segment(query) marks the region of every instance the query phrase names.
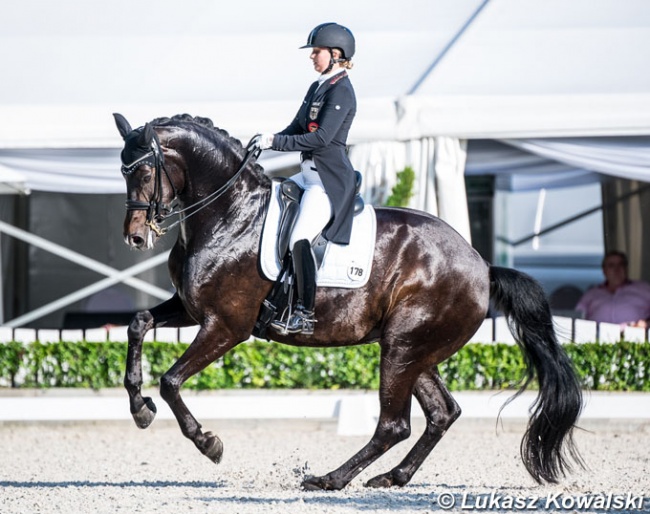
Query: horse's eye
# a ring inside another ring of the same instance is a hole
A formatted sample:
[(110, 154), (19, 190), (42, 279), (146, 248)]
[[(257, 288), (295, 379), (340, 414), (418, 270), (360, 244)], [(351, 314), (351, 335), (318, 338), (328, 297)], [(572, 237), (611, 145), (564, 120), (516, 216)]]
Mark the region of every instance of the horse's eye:
[(148, 174), (143, 177), (143, 183), (148, 184), (152, 179), (152, 175), (150, 174)]

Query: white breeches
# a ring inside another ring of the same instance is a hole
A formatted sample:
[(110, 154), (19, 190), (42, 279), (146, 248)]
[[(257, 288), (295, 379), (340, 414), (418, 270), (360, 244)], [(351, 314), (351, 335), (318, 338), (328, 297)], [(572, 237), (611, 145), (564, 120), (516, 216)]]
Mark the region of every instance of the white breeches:
[(315, 167), (314, 161), (309, 159), (301, 162), (301, 171), (290, 178), (297, 183), (305, 190), (301, 200), (300, 209), (299, 214), (290, 239), (290, 249), (292, 249), (295, 243), (302, 239), (307, 239), (311, 243), (322, 230), (331, 218), (332, 212), (331, 204)]

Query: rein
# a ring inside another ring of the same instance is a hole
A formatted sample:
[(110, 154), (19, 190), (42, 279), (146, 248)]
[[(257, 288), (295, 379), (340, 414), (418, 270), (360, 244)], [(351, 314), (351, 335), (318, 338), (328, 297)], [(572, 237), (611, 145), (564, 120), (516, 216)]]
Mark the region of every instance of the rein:
[[(122, 173), (128, 175), (143, 164), (147, 164), (155, 168), (155, 193), (152, 199), (148, 202), (127, 199), (126, 204), (127, 211), (142, 210), (147, 210), (147, 219), (146, 224), (159, 236), (163, 235), (182, 221), (192, 216), (208, 206), (225, 193), (237, 180), (249, 164), (258, 158), (262, 150), (258, 148), (251, 150), (251, 142), (247, 146), (247, 152), (243, 161), (236, 173), (224, 184), (214, 192), (190, 205), (178, 210), (170, 209), (162, 203), (162, 173), (164, 173), (173, 190), (175, 200), (178, 193), (166, 169), (164, 162), (164, 156), (158, 139), (155, 135), (151, 143), (152, 150), (129, 165), (122, 165)], [(184, 214), (193, 209), (195, 209), (184, 217), (180, 218), (166, 227), (160, 227), (159, 224), (173, 216)]]

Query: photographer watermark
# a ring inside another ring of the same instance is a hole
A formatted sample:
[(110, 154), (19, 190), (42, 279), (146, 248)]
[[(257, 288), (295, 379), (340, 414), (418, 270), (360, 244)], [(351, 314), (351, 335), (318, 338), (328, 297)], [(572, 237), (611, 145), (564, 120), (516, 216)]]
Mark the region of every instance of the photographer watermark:
[(650, 498), (646, 498), (644, 494), (622, 493), (604, 493), (580, 495), (570, 495), (563, 493), (551, 493), (540, 496), (519, 496), (494, 492), (482, 494), (463, 493), (457, 495), (450, 492), (443, 492), (436, 495), (435, 500), (440, 508), (444, 510), (469, 511), (498, 511), (502, 510), (519, 511), (534, 511), (538, 510), (553, 511), (571, 511), (575, 512), (596, 510), (601, 511), (632, 511), (647, 512), (650, 507)]

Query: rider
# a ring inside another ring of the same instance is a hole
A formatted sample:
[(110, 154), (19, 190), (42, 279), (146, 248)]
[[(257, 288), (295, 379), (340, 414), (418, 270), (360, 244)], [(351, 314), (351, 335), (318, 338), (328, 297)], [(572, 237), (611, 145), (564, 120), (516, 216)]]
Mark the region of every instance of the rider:
[(312, 334), (314, 329), (314, 312), (316, 285), (316, 267), (311, 245), (322, 230), (326, 240), (339, 244), (349, 244), (352, 223), (355, 189), (355, 174), (346, 152), (346, 141), (356, 110), (355, 94), (347, 73), (352, 66), (351, 60), (355, 51), (355, 38), (349, 29), (336, 23), (323, 23), (313, 29), (307, 39), (307, 44), (300, 48), (311, 48), (310, 58), (316, 71), (320, 73), (318, 80), (311, 85), (295, 118), (284, 130), (275, 134), (259, 134), (253, 141), (253, 148), (301, 152), (301, 171), (290, 178), (305, 189), (301, 202), (299, 214), (290, 239), (298, 300), (295, 311), (286, 325), (278, 321), (271, 324), (276, 328), (293, 333)]

